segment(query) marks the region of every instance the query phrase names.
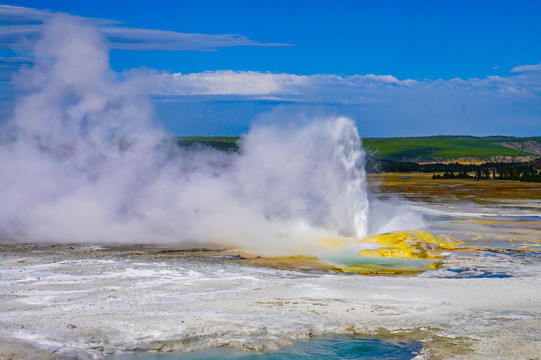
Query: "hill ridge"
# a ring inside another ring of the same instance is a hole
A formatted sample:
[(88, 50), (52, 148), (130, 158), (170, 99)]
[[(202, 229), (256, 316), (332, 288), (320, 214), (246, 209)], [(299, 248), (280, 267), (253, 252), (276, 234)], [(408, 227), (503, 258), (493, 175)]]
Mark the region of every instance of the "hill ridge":
[[(388, 161), (403, 162), (431, 163), (436, 162), (462, 162), (466, 163), (487, 162), (520, 162), (532, 160), (541, 156), (541, 136), (521, 137), (498, 135), (485, 136), (481, 137), (470, 135), (436, 135), (432, 136), (400, 137), (370, 137), (362, 139), (363, 147), (371, 157)], [(176, 137), (177, 142), (182, 146), (191, 146), (195, 144), (204, 144), (222, 150), (235, 151), (239, 149), (237, 142), (241, 137), (220, 136), (187, 136), (185, 137)]]

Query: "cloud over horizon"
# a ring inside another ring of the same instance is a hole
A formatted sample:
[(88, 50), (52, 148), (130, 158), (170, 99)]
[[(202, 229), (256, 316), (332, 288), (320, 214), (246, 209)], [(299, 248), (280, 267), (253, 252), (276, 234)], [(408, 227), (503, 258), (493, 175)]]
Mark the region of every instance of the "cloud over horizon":
[(518, 100), (537, 99), (541, 98), (541, 76), (533, 72), (533, 65), (521, 68), (531, 68), (530, 72), (509, 77), (491, 76), (484, 78), (438, 80), (400, 80), (391, 75), (377, 75), (373, 74), (348, 76), (329, 74), (301, 75), (265, 72), (221, 70), (187, 74), (178, 73), (168, 74), (159, 74), (156, 87), (153, 92), (155, 95), (174, 96), (207, 95), (228, 95), (245, 97), (249, 99), (272, 99), (279, 101), (317, 102), (346, 105), (374, 103), (386, 103), (391, 98), (409, 96), (416, 94), (425, 96), (441, 94), (461, 96), (469, 96), (473, 95), (497, 98), (512, 98)]
[[(316, 113), (327, 112), (342, 114), (355, 118), (363, 135), (376, 136), (401, 136), (447, 134), (469, 134), (488, 135), (501, 134), (524, 135), (540, 135), (538, 125), (541, 121), (541, 77), (539, 72), (531, 71), (506, 77), (492, 76), (484, 78), (438, 80), (400, 80), (391, 75), (356, 75), (346, 76), (329, 74), (301, 75), (265, 72), (221, 70), (187, 74), (178, 73), (157, 75), (156, 87), (152, 91), (160, 109), (160, 101), (168, 101), (168, 108), (175, 107), (171, 103), (201, 102), (221, 104), (218, 113), (230, 112), (242, 118), (242, 103), (266, 103), (265, 107), (279, 106), (306, 112), (307, 107), (317, 109)], [(209, 129), (214, 132), (223, 125), (218, 117)], [(231, 115), (230, 120), (235, 120), (235, 115)], [(176, 117), (170, 121), (181, 121)]]

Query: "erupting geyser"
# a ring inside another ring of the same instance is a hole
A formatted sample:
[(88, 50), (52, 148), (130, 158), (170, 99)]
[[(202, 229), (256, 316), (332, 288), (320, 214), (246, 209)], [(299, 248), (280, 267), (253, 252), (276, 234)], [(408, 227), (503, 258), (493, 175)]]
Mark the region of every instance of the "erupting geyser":
[[(80, 20), (59, 14), (48, 24), (33, 50), (34, 66), (24, 70), (15, 78), (20, 88), (12, 117), (2, 125), (0, 147), (0, 162), (4, 166), (0, 176), (0, 196), (4, 205), (0, 209), (0, 235), (5, 239), (20, 241), (115, 243), (154, 243), (189, 241), (218, 242), (273, 254), (316, 254), (323, 248), (319, 239), (332, 238), (360, 239), (377, 232), (378, 228), (369, 229), (364, 158), (357, 130), (352, 121), (344, 117), (317, 120), (302, 126), (292, 123), (287, 126), (255, 126), (243, 137), (240, 153), (226, 153), (209, 149), (188, 150), (179, 148), (152, 120), (152, 107), (146, 95), (153, 74), (123, 74), (123, 80), (109, 69), (107, 45), (98, 30)], [(385, 230), (403, 230), (393, 225)], [(379, 219), (381, 225), (393, 223)]]

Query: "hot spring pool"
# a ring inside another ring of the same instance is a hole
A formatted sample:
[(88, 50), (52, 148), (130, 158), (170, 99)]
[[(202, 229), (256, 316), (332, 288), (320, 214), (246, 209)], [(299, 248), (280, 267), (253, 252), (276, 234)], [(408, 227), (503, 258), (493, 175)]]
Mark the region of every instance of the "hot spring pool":
[(377, 359), (402, 360), (411, 359), (416, 356), (421, 349), (421, 344), (417, 342), (409, 342), (387, 341), (379, 339), (344, 336), (322, 337), (300, 342), (276, 352), (256, 353), (244, 352), (227, 348), (211, 349), (189, 353), (172, 352), (168, 353), (150, 353), (146, 352), (125, 354), (114, 357), (110, 360), (205, 360), (210, 359), (247, 360), (251, 359), (266, 360), (289, 359), (293, 360), (314, 359)]

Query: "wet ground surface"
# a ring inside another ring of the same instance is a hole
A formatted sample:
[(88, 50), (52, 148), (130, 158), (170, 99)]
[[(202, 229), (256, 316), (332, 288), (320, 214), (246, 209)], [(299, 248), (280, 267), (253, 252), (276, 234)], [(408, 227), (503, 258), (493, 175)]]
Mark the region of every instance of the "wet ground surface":
[(440, 268), (412, 276), (362, 276), (317, 268), (302, 269), (291, 266), (274, 267), (255, 262), (230, 250), (187, 247), (172, 248), (141, 246), (101, 248), (70, 245), (54, 246), (40, 245), (2, 245), (0, 264), (0, 356), (27, 359), (17, 345), (36, 348), (37, 359), (61, 358), (101, 359), (136, 351), (190, 351), (224, 346), (249, 351), (275, 351), (301, 340), (333, 334), (355, 334), (380, 338), (389, 336), (423, 344), (418, 359), (487, 359), (506, 352), (509, 358), (524, 359), (535, 358), (541, 349), (541, 285), (537, 260), (540, 254), (525, 255), (523, 251), (465, 249), (451, 252)]
[(541, 184), (515, 181), (487, 180), (432, 180), (430, 174), (379, 174), (370, 176), (371, 191), (375, 199), (382, 200), (395, 198), (407, 199), (413, 211), (422, 213), (428, 226), (428, 231), (452, 236), (465, 242), (465, 247), (534, 250), (541, 251)]

